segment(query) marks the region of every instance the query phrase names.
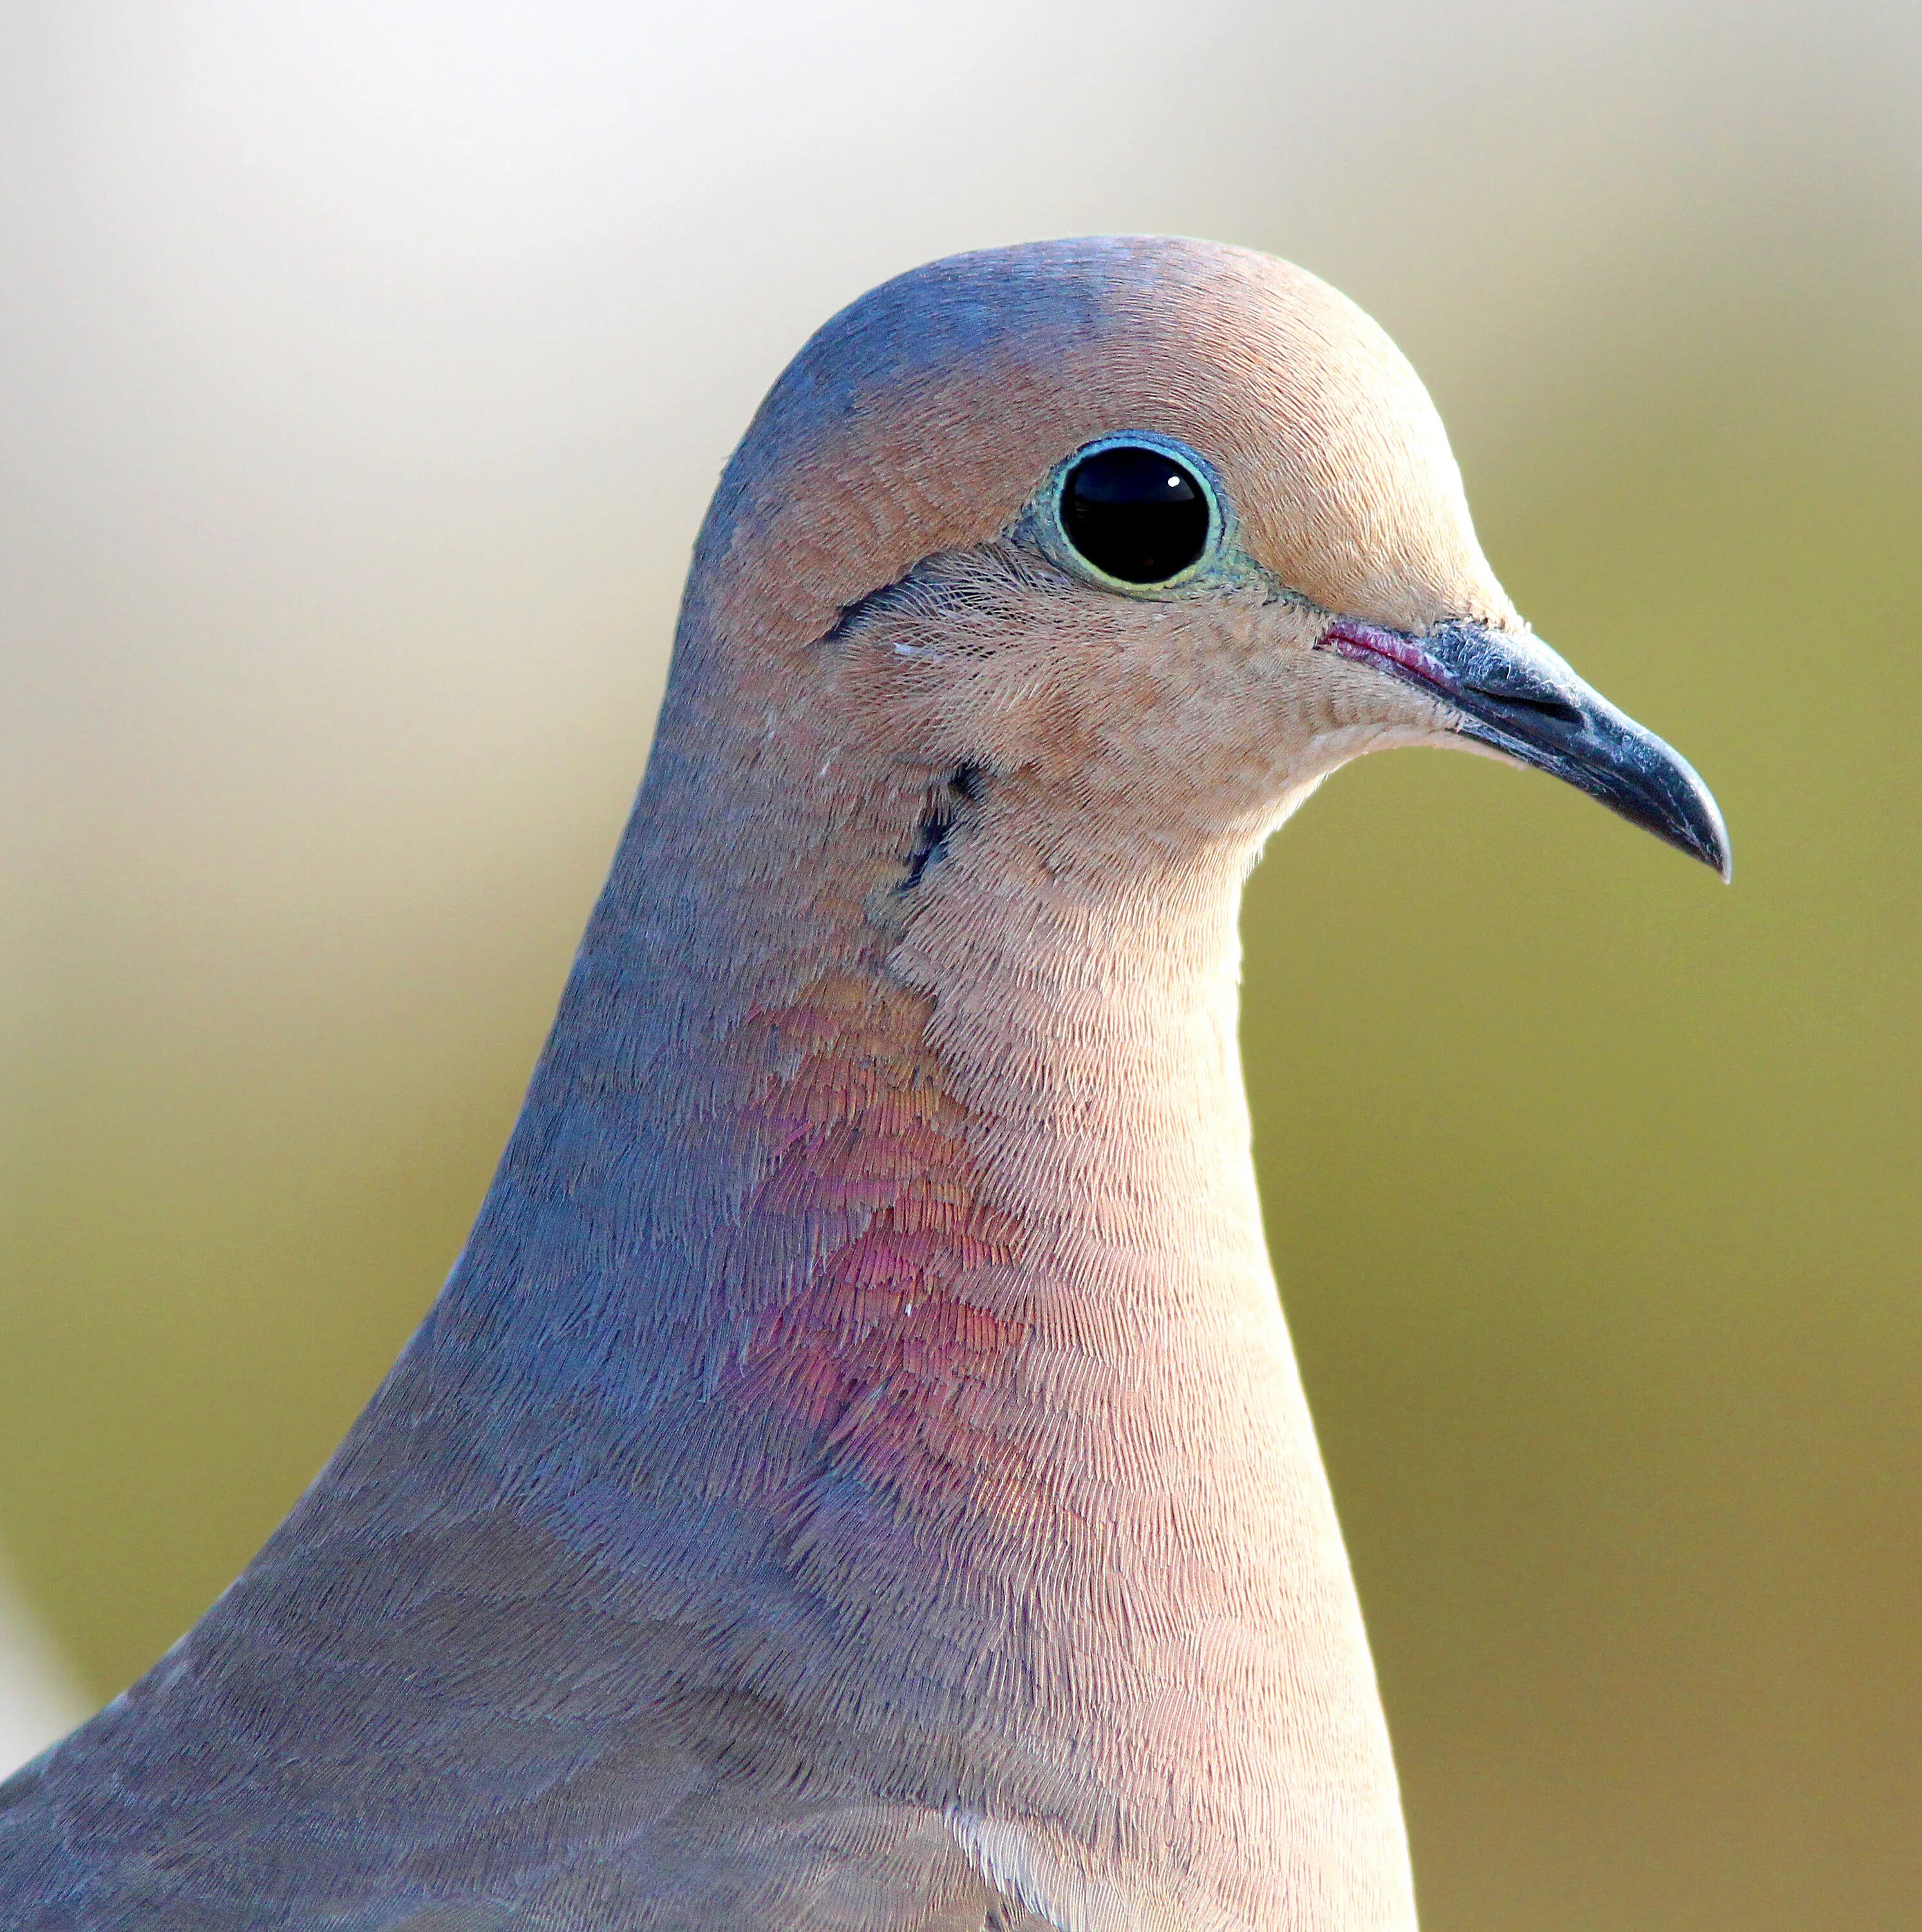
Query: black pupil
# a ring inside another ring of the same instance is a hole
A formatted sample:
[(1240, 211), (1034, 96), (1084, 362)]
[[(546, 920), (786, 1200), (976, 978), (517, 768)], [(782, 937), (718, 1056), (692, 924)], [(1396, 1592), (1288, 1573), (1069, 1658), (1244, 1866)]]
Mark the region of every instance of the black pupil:
[(1079, 553), (1107, 574), (1129, 584), (1146, 584), (1165, 581), (1179, 574), (1201, 555), (1208, 540), (1210, 514), (1207, 497), (1195, 478), (1180, 464), (1150, 447), (1127, 446), (1102, 449), (1077, 464), (1066, 478), (1061, 500), (1062, 520), (1067, 536)]

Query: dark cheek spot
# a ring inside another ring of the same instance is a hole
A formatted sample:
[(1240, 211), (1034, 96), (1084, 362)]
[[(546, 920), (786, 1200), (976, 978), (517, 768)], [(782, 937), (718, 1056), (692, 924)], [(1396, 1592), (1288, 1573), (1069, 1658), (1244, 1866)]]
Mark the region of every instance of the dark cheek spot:
[(899, 890), (911, 892), (919, 883), (928, 867), (945, 856), (948, 838), (962, 806), (976, 802), (985, 793), (988, 775), (985, 767), (973, 761), (964, 761), (932, 790), (916, 824), (914, 841), (905, 858), (907, 874)]

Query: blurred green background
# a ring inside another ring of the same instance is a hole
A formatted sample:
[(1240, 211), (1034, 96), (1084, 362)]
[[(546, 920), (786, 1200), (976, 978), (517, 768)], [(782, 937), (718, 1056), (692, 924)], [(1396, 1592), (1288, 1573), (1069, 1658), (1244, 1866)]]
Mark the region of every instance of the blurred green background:
[(1737, 853), (1732, 890), (1561, 788), (1463, 757), (1381, 758), (1340, 775), (1276, 843), (1249, 899), (1245, 1034), (1273, 1241), (1378, 1651), (1430, 1932), (1912, 1928), (1922, 1902), (1922, 1192), (1918, 1173), (1917, 608), (1922, 601), (1922, 14), (1892, 6), (1273, 6), (717, 4), (694, 19), (644, 6), (98, 4), (0, 7), (0, 1738), (13, 1747), (133, 1677), (206, 1605), (316, 1470), (433, 1294), (485, 1184), (642, 762), (685, 550), (720, 461), (781, 361), (825, 314), (880, 276), (938, 252), (1036, 234), (1132, 227), (1216, 234), (1303, 260), (1371, 308), (1414, 356), (1448, 416), (1489, 551), (1525, 610), (1595, 683), (1691, 756), (1721, 797)]

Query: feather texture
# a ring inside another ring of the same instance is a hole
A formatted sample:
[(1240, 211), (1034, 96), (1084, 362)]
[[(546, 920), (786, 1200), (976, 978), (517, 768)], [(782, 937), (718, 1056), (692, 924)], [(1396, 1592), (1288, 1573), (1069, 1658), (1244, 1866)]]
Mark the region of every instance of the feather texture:
[[(1207, 244), (1125, 239), (1047, 244), (940, 263), (883, 288), (828, 325), (781, 380), (727, 470), (697, 550), (668, 694), (644, 786), (493, 1190), (436, 1306), (314, 1488), (204, 1620), (134, 1688), (0, 1791), (0, 1921), (12, 1932), (1390, 1932), (1414, 1922), (1394, 1776), (1360, 1620), (1264, 1248), (1235, 1044), (1239, 886), (1264, 838), (1330, 769), (1364, 748), (1444, 734), (1435, 701), (1315, 645), (1332, 613), (1378, 626), (1514, 622), (1475, 544), (1447, 442), (1411, 371), (1365, 316), (1299, 270)], [(1077, 577), (1031, 538), (1051, 470), (1092, 438), (1130, 428), (1181, 440), (1216, 476), (1234, 518), (1218, 575), (1176, 598), (1123, 597)]]

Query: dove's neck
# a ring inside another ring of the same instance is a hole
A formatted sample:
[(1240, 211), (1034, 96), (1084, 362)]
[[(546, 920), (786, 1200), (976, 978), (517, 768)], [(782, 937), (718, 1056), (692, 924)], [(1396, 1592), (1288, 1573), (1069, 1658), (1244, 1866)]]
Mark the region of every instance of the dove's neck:
[[(1005, 1816), (1108, 1816), (1239, 1904), (1237, 1925), (1406, 1924), (1407, 1869), (1392, 1768), (1353, 1587), (1263, 1246), (1236, 1044), (1238, 898), (1251, 839), (1180, 852), (1060, 820), (1014, 775), (972, 774), (958, 793), (937, 773), (853, 760), (818, 716), (711, 712), (685, 688), (670, 694), (646, 783), (497, 1183), (424, 1346), (511, 1464), (505, 1478), (565, 1543), (694, 1593), (712, 1625), (766, 1640), (877, 1764), (911, 1758), (934, 1791), (985, 1792)], [(981, 1687), (1025, 1684), (1015, 1717)]]
[[(739, 1492), (775, 1496), (829, 1467), (901, 1520), (979, 1522), (1006, 1508), (1053, 1540), (1140, 1512), (1133, 1534), (1180, 1550), (1203, 1538), (1222, 1550), (1212, 1583), (1259, 1622), (1276, 1616), (1276, 1556), (1320, 1606), (1285, 1614), (1353, 1625), (1347, 1567), (1264, 1249), (1237, 1044), (1239, 897), (1255, 836), (1173, 843), (1075, 818), (1012, 774), (944, 775), (850, 753), (841, 727), (817, 709), (716, 704), (688, 679), (670, 691), (647, 778), (494, 1188), (436, 1322), (537, 1432), (562, 1418), (577, 1450), (589, 1432), (614, 1450), (670, 1414), (707, 1445), (687, 1450)], [(1135, 1472), (1126, 1510), (1114, 1497), (1117, 1468)]]
[(961, 792), (925, 769), (856, 769), (829, 724), (800, 715), (716, 718), (685, 694), (671, 694), (647, 779), (466, 1270), (523, 1304), (518, 1313), (580, 1337), (589, 1316), (645, 1343), (633, 1359), (637, 1376), (731, 1375), (786, 1348), (879, 1364), (894, 1324), (936, 1352), (992, 1322), (1006, 1346), (1072, 1346), (1148, 1396), (1149, 1349), (1202, 1347), (1286, 1361), (1286, 1348), (1262, 1238), (1237, 1044), (1239, 894), (1252, 841), (1226, 841), (1172, 856), (1148, 841), (1054, 823), (1018, 777), (964, 773)]

